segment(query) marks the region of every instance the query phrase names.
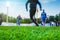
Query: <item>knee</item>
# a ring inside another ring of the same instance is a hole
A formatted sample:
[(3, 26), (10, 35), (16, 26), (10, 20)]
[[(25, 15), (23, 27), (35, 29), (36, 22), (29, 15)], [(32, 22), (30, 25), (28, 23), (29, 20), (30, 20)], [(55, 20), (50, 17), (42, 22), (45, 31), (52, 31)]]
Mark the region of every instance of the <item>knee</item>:
[(33, 19), (32, 15), (31, 17), (30, 15), (30, 19)]

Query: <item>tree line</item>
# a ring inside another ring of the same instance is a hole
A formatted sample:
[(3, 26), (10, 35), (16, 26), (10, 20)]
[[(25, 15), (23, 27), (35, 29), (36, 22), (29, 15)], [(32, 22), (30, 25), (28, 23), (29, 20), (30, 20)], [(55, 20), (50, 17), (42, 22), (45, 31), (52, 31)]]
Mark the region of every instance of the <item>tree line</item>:
[[(51, 21), (55, 22), (56, 21), (60, 22), (60, 13), (54, 16), (51, 16), (47, 17), (46, 22), (47, 23), (51, 22)], [(16, 23), (17, 18), (12, 17), (8, 16), (8, 21), (12, 23)], [(29, 19), (31, 18), (27, 18), (23, 19), (19, 22), (24, 23), (31, 23), (33, 22)], [(0, 17), (1, 15), (2, 17), (3, 22), (6, 22), (7, 15), (3, 13), (0, 13)], [(39, 23), (41, 23), (41, 18), (36, 18), (35, 20)]]

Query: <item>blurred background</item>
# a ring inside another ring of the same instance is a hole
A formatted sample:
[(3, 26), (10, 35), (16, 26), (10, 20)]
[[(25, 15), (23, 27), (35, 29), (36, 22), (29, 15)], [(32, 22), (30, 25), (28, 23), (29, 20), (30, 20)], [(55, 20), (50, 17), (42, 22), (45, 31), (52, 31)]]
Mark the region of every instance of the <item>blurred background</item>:
[[(26, 4), (27, 0), (0, 0), (0, 14), (2, 17), (3, 22), (6, 22), (6, 20), (8, 20), (8, 22), (10, 22), (10, 23), (16, 23), (17, 16), (20, 15), (22, 17), (21, 23), (32, 23), (29, 16), (29, 11), (28, 12), (26, 11), (25, 4)], [(47, 21), (46, 22), (49, 23), (51, 21), (55, 22), (55, 20), (57, 20), (60, 21), (60, 0), (39, 0), (41, 3), (42, 4), (42, 8), (45, 9), (45, 11), (47, 15)], [(36, 17), (37, 21), (39, 23), (41, 22), (41, 18), (40, 17), (41, 17), (41, 13), (42, 11), (39, 10), (39, 6), (37, 5), (37, 10), (39, 11), (36, 13), (35, 17)], [(27, 8), (30, 9), (29, 7)], [(29, 6), (29, 5), (28, 6)]]

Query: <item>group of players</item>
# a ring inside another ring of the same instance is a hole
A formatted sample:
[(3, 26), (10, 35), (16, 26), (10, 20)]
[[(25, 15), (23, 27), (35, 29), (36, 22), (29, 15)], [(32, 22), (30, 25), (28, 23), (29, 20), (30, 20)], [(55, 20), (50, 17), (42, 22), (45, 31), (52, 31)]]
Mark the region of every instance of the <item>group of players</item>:
[[(28, 8), (27, 7), (29, 2), (30, 4), (30, 12), (29, 10), (30, 14), (30, 18), (32, 21), (33, 22), (34, 22), (36, 26), (39, 26), (35, 19), (33, 18), (35, 15), (37, 7), (37, 3), (38, 5), (39, 3), (40, 9), (42, 12), (42, 7), (40, 2), (38, 1), (40, 0), (28, 0), (26, 3), (26, 9), (28, 12)], [(47, 15), (46, 17), (46, 14), (44, 10), (43, 11), (41, 14), (41, 19), (44, 26), (45, 24)], [(20, 20), (17, 20), (17, 24), (19, 21)], [(19, 19), (20, 19), (20, 18), (19, 17)]]
[[(36, 26), (40, 26), (39, 25), (33, 17), (34, 17), (37, 9), (37, 4), (39, 4), (40, 10), (44, 12), (41, 13), (41, 20), (43, 25), (45, 25), (46, 20), (47, 16), (44, 9), (42, 9), (41, 2), (40, 4), (39, 0), (28, 0), (26, 3), (26, 9), (28, 12), (28, 8), (27, 7), (29, 2), (30, 4), (30, 12), (29, 10), (30, 14), (30, 19), (31, 19), (33, 23), (35, 23)], [(20, 18), (21, 20), (20, 14), (17, 18), (17, 21), (16, 21), (19, 26), (20, 24)], [(2, 22), (1, 19), (0, 17), (0, 19), (0, 26)]]

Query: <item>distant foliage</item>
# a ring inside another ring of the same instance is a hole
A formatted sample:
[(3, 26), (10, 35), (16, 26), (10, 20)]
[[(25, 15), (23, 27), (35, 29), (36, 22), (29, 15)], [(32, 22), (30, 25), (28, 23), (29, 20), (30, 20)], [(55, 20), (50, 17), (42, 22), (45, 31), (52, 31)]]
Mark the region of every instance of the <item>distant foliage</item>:
[[(49, 23), (51, 21), (55, 22), (56, 21), (60, 21), (60, 13), (55, 16), (49, 16), (49, 19), (47, 16), (46, 23)], [(31, 19), (29, 18), (24, 18), (26, 19), (21, 19), (20, 22), (23, 23), (32, 23)], [(12, 17), (8, 16), (8, 21), (12, 23), (16, 23), (17, 18)], [(3, 13), (0, 13), (0, 17), (1, 15), (2, 17), (3, 22), (6, 22), (7, 15)], [(41, 18), (36, 18), (36, 20), (35, 18), (36, 22), (41, 23)]]
[(49, 21), (54, 21), (54, 16), (50, 16), (49, 19)]
[[(11, 22), (16, 23), (16, 18), (12, 17), (9, 17), (8, 15), (8, 21)], [(7, 16), (6, 14), (0, 13), (0, 14), (2, 17), (3, 22), (6, 22)]]

